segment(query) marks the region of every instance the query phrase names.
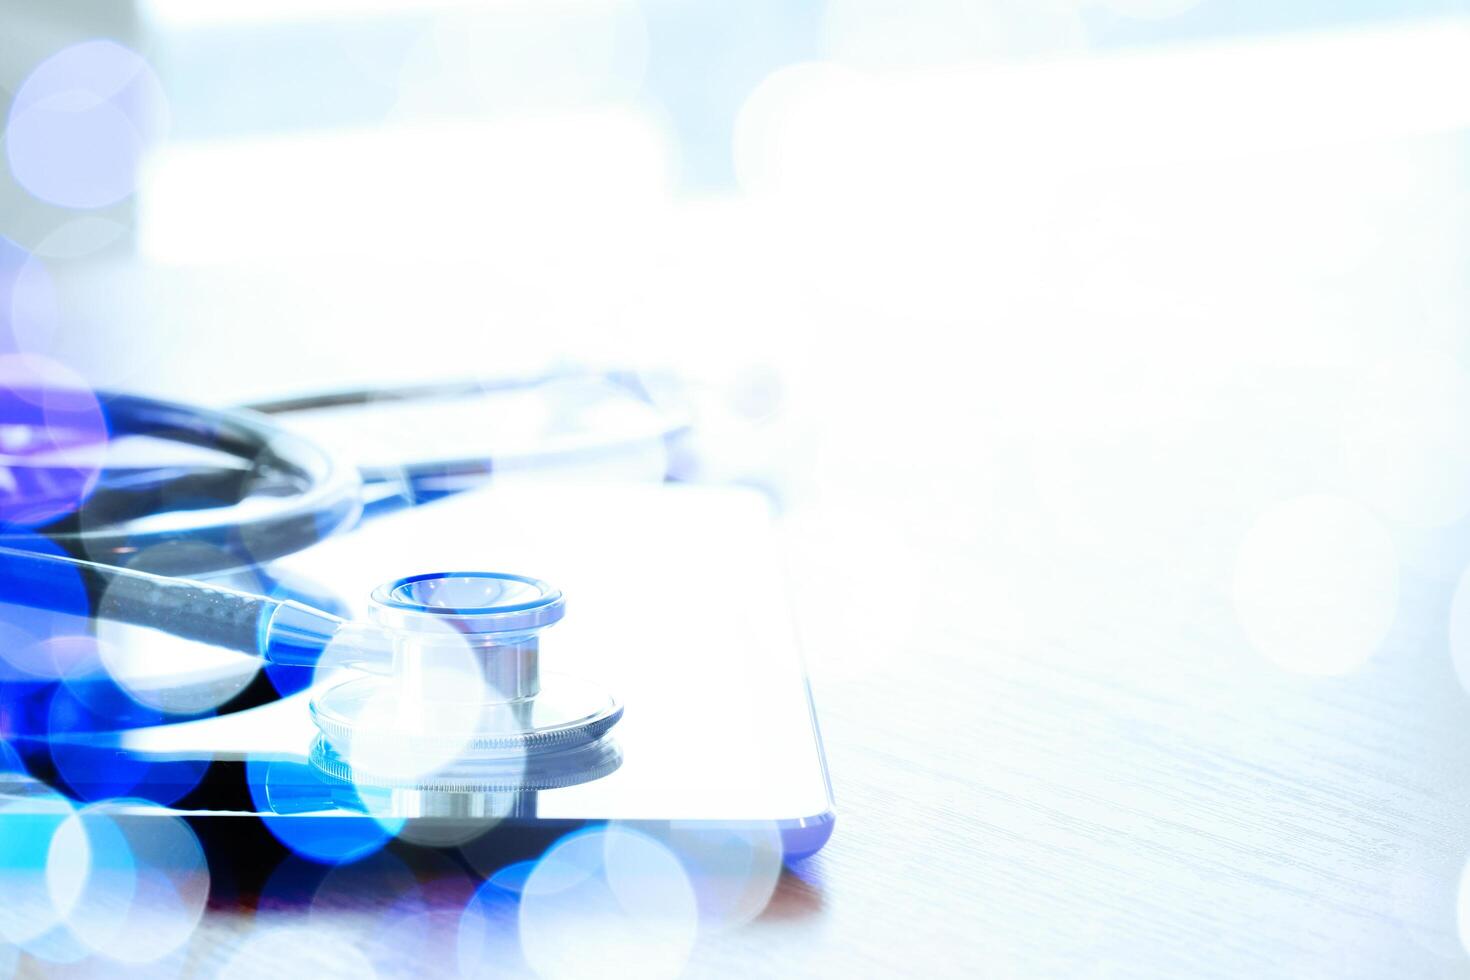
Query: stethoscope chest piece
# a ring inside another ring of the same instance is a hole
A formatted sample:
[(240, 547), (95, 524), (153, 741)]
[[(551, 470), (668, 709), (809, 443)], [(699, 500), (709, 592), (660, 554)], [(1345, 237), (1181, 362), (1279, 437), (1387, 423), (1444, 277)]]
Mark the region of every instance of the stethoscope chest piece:
[(566, 603), (560, 591), (539, 580), (501, 573), (457, 572), (404, 577), (381, 586), (372, 593), (370, 617), (388, 640), (390, 652), (376, 670), (324, 689), (311, 703), (311, 715), (321, 733), (312, 760), (336, 776), (388, 786), (504, 785), (513, 783), (517, 773), (603, 737), (621, 716), (622, 707), (593, 683), (582, 678), (541, 671), (539, 632), (563, 618)]

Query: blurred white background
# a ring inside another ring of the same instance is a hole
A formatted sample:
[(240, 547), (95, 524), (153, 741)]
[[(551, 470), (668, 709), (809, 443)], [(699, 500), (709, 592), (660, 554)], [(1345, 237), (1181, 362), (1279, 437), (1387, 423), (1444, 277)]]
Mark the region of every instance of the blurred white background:
[[(15, 94), (7, 131), (12, 346), (62, 362), (93, 385), (222, 404), (339, 385), (513, 373), (565, 362), (673, 369), (715, 386), (728, 410), (709, 441), (713, 454), (779, 488), (799, 565), (802, 616), (833, 673), (879, 671), (893, 638), (859, 614), (874, 566), (911, 569), (891, 590), (903, 624), (963, 622), (979, 630), (1147, 614), (1168, 587), (1235, 611), (1222, 643), (1307, 672), (1355, 667), (1377, 648), (1393, 619), (1397, 562), (1470, 511), (1470, 377), (1466, 373), (1466, 122), (1470, 115), (1470, 23), (1448, 8), (1361, 4), (1282, 11), (1268, 4), (974, 0), (731, 5), (623, 0), (229, 3), (9, 4), (3, 79)], [(1309, 653), (1319, 625), (1297, 600), (1359, 540), (1391, 539), (1392, 554), (1316, 598), (1318, 619), (1377, 602), (1348, 653)], [(1282, 506), (1326, 522), (1316, 549), (1294, 542)]]
[[(1470, 118), (1470, 21), (1459, 3), (1273, 3), (1266, 0), (842, 0), (724, 4), (676, 0), (151, 2), (136, 5), (6, 2), (0, 81), (12, 93), (5, 206), (13, 347), (61, 361), (94, 385), (222, 404), (336, 385), (522, 371), (561, 362), (672, 368), (716, 385), (733, 420), (713, 448), (779, 487), (801, 621), (821, 693), (834, 692), (834, 771), (855, 762), (872, 714), (844, 713), (843, 696), (926, 670), (939, 677), (1082, 649), (1092, 669), (1199, 680), (1241, 711), (1327, 677), (1420, 677), (1458, 718), (1450, 600), (1470, 553), (1470, 376), (1466, 126)], [(48, 113), (75, 113), (67, 98), (112, 112), (75, 174), (46, 165)], [(1243, 736), (1228, 718), (1169, 718), (1205, 742), (1270, 749), (1271, 729)], [(108, 35), (139, 58), (120, 102), (105, 67), (128, 53), (67, 46)], [(122, 194), (94, 201), (80, 189), (117, 186)]]

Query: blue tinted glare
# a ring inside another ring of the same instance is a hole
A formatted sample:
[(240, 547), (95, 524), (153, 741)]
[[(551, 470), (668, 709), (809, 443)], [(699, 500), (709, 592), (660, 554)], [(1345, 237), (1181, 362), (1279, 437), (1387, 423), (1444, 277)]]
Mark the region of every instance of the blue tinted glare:
[(529, 968), (521, 955), (518, 929), (519, 897), (526, 879), (537, 865), (528, 861), (511, 865), (492, 876), (477, 889), (461, 915), (457, 940), (457, 957), (461, 975), (467, 978), (494, 977), (528, 972)]
[[(158, 712), (149, 713), (114, 687), (108, 692), (101, 683), (91, 706), (78, 697), (74, 685), (59, 685), (52, 696), (48, 718), (50, 760), (75, 797), (85, 800), (101, 800), (125, 795), (141, 797), (158, 804), (173, 803), (195, 788), (210, 764), (204, 759), (182, 759), (174, 761), (149, 761), (135, 754), (121, 751), (89, 738), (89, 734), (156, 723), (163, 719)], [(118, 710), (94, 711), (94, 705), (112, 707)]]
[(6, 128), (6, 150), (11, 172), (19, 184), (38, 199), (67, 208), (86, 209), (105, 207), (130, 196), (138, 187), (141, 160), (146, 149), (165, 134), (167, 115), (162, 88), (151, 68), (138, 53), (109, 40), (94, 40), (66, 47), (37, 66), (21, 85), (12, 103)]
[[(87, 635), (87, 618), (91, 606), (76, 570), (60, 563), (41, 572), (19, 569), (0, 552), (0, 733), (8, 737), (50, 733), (50, 703), (59, 678), (72, 664), (76, 654), (86, 656), (92, 640)], [(25, 550), (60, 555), (60, 548), (35, 533), (12, 530), (12, 544)], [(2, 762), (6, 771), (24, 771), (16, 747), (7, 743)], [(36, 751), (32, 741), (28, 751)]]
[(395, 823), (353, 813), (329, 814), (322, 816), (318, 811), (336, 810), (335, 792), (343, 792), (340, 788), (329, 788), (314, 777), (308, 766), (296, 763), (251, 759), (247, 764), (247, 779), (252, 800), (269, 830), (285, 845), (302, 857), (322, 864), (336, 864), (357, 861), (380, 850), (394, 837)]
[[(59, 637), (86, 637), (90, 602), (81, 579), (73, 567), (57, 563), (38, 573), (33, 566), (17, 567), (0, 552), (0, 683), (5, 685), (5, 706), (14, 707), (12, 685), (26, 681), (51, 680), (60, 676), (64, 665), (57, 662), (57, 646), (53, 641)], [(61, 549), (48, 539), (34, 533), (11, 529), (8, 546), (42, 554), (61, 555)], [(32, 729), (11, 727), (11, 731)]]
[(74, 814), (58, 827), (49, 845), (46, 874), (49, 894), (72, 936), (84, 945), (91, 945), (86, 936), (116, 935), (118, 918), (125, 918), (137, 894), (137, 863), (120, 826), (102, 810), (89, 806)]
[(38, 960), (52, 964), (73, 963), (94, 957), (87, 975), (117, 976), (128, 965), (155, 964), (180, 950), (195, 930), (208, 895), (210, 878), (202, 849), (192, 830), (180, 819), (153, 810), (142, 800), (114, 800), (74, 810), (66, 800), (37, 784), (16, 794), (0, 807), (0, 928), (1, 948), (19, 948)]
[(519, 896), (524, 890), (526, 881), (536, 866), (536, 861), (522, 861), (504, 867), (498, 870), (487, 879), (486, 886), (495, 888), (505, 893)]
[(0, 773), (18, 773), (23, 774), (27, 771), (23, 760), (20, 755), (8, 741), (0, 740)]
[(0, 803), (0, 892), (5, 898), (0, 904), (0, 938), (9, 944), (23, 946), (42, 939), (60, 923), (61, 915), (53, 900), (47, 874), (47, 863), (53, 837), (72, 814), (72, 806), (59, 794), (37, 786), (37, 792)]
[[(328, 586), (301, 576), (287, 574), (279, 575), (277, 569), (254, 569), (257, 579), (252, 589), (241, 585), (235, 587), (267, 594), (276, 599), (296, 601), (346, 619), (353, 619), (353, 611), (343, 598)], [(279, 696), (285, 697), (310, 687), (313, 673), (295, 667), (266, 664), (263, 670)]]

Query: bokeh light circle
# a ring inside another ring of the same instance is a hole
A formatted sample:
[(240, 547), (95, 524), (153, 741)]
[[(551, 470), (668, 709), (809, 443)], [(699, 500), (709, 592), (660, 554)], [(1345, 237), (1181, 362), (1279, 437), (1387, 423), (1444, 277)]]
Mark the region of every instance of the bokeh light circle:
[(262, 820), (274, 836), (300, 857), (320, 864), (337, 864), (360, 860), (382, 849), (395, 835), (397, 828), (385, 817), (368, 816), (349, 807), (340, 808), (333, 790), (309, 765), (283, 760), (261, 758), (247, 760), (246, 774), (253, 805), (262, 815)]
[[(98, 641), (95, 637), (79, 633), (59, 633), (23, 649), (14, 651), (18, 658), (23, 657), (26, 668), (36, 675), (55, 679), (79, 681), (95, 673), (100, 662)], [(12, 663), (23, 662), (13, 658)]]
[[(33, 249), (35, 256), (50, 259), (70, 260), (90, 255), (118, 242), (129, 232), (131, 225), (90, 214), (81, 214), (51, 230)], [(38, 336), (33, 327), (31, 336)], [(40, 267), (39, 261), (32, 264)]]
[(105, 814), (91, 806), (68, 817), (53, 836), (47, 854), (47, 882), (50, 898), (74, 938), (92, 947), (83, 937), (90, 933), (94, 940), (116, 938), (118, 917), (125, 917), (135, 898), (137, 873), (134, 857), (118, 827)]
[[(417, 630), (414, 653), (395, 654), (390, 674), (384, 676), (343, 669), (361, 658), (359, 633), (343, 630), (326, 646), (316, 666), (316, 682), (323, 687), (313, 701), (313, 716), (329, 741), (334, 755), (351, 770), (351, 779), (359, 785), (365, 803), (371, 804), (374, 790), (390, 786), (415, 786), (419, 780), (429, 780), (465, 758), (484, 723), (487, 702), (501, 697), (490, 692), (478, 656), (469, 640), (449, 623), (425, 622)], [(523, 769), (525, 760), (510, 760)]]
[(162, 714), (134, 703), (104, 675), (97, 674), (84, 681), (70, 680), (54, 689), (47, 712), (47, 746), (53, 766), (75, 796), (87, 801), (100, 801), (117, 797), (142, 797), (156, 804), (171, 804), (195, 788), (209, 767), (208, 758), (151, 759), (119, 751), (87, 738), (86, 734), (155, 725), (164, 721)]
[(305, 925), (360, 947), (366, 942), (391, 956), (395, 964), (440, 962), (444, 950), (453, 946), (460, 910), (473, 886), (468, 876), (447, 858), (419, 851), (413, 852), (412, 867), (390, 851), (379, 851), (360, 861), (336, 866), (316, 863), (291, 855), (279, 864), (259, 892), (253, 919), (256, 927), (267, 929)]
[(526, 973), (529, 969), (521, 953), (518, 926), (519, 903), (526, 879), (535, 870), (536, 862), (526, 861), (506, 866), (488, 877), (475, 892), (459, 918), (456, 952), (460, 975), (470, 980)]
[(44, 353), (49, 347), (59, 319), (59, 306), (54, 283), (44, 263), (20, 246), (0, 235), (0, 351), (8, 353)]
[(0, 355), (0, 460), (4, 461), (7, 479), (0, 487), (0, 523), (30, 527), (40, 525), (76, 510), (94, 488), (109, 449), (107, 420), (98, 398), (79, 374), (44, 356), (13, 353)]
[(519, 911), (519, 931), (523, 955), (532, 968), (543, 977), (579, 977), (593, 975), (636, 975), (644, 977), (676, 977), (683, 971), (697, 933), (698, 911), (696, 897), (682, 864), (667, 848), (646, 835), (622, 828), (611, 827), (575, 833), (552, 846), (525, 880)]
[(9, 795), (0, 801), (0, 893), (5, 897), (0, 903), (0, 940), (23, 947), (43, 938), (61, 923), (62, 915), (52, 898), (48, 857), (56, 834), (72, 815), (73, 807), (64, 797), (38, 782), (28, 784), (32, 793)]
[[(124, 622), (121, 614), (137, 590), (134, 582), (120, 576), (107, 586), (98, 601), (97, 639), (100, 663), (113, 682), (140, 706), (169, 716), (196, 715), (213, 711), (245, 690), (262, 668), (261, 660), (211, 643), (195, 641)], [(233, 561), (230, 553), (206, 542), (176, 540), (145, 549), (127, 559), (127, 569), (166, 576), (189, 575), (191, 569), (228, 567)], [(226, 575), (212, 574), (206, 577), (209, 583), (250, 593), (262, 592), (260, 572), (244, 568)]]
[(206, 856), (195, 834), (183, 820), (140, 801), (108, 801), (79, 810), (69, 824), (85, 833), (91, 855), (90, 870), (65, 918), (70, 929), (86, 946), (114, 961), (132, 964), (155, 963), (174, 953), (187, 943), (201, 919), (209, 893), (210, 877)]
[(1464, 955), (1457, 930), (1458, 898), (1461, 870), (1460, 859), (1448, 855), (1430, 854), (1415, 848), (1406, 852), (1395, 862), (1396, 868), (1389, 888), (1392, 912), (1402, 934), (1420, 948), (1439, 958), (1459, 961)]
[(508, 866), (504, 864), (505, 856), (503, 849), (492, 835), (469, 841), (459, 846), (459, 853), (470, 867), (488, 880), (495, 880), (503, 887), (519, 895), (525, 878), (535, 866), (533, 861), (520, 862)]
[(1384, 640), (1396, 616), (1400, 570), (1394, 541), (1379, 521), (1363, 506), (1343, 498), (1315, 494), (1278, 504), (1259, 517), (1239, 547), (1234, 570), (1233, 597), (1237, 619), (1259, 653), (1290, 672), (1314, 675), (1336, 675), (1351, 672), (1367, 660)]
[(35, 68), (15, 93), (6, 127), (6, 150), (11, 172), (19, 184), (39, 200), (67, 208), (90, 209), (108, 206), (131, 195), (138, 187), (143, 153), (166, 133), (167, 113), (163, 88), (142, 56), (111, 40), (91, 40), (63, 48)]
[[(271, 573), (264, 581), (257, 583), (260, 591), (277, 600), (293, 600), (348, 620), (355, 618), (353, 610), (335, 591), (309, 578), (272, 568)], [(264, 673), (281, 698), (308, 688), (313, 682), (315, 671), (287, 665), (264, 664)]]
[(676, 856), (685, 869), (697, 900), (700, 928), (709, 932), (722, 932), (742, 926), (755, 918), (765, 909), (776, 889), (784, 864), (783, 838), (775, 823), (757, 823), (724, 825), (687, 821), (675, 821), (667, 824), (637, 825), (637, 830), (660, 843)]
[[(0, 678), (7, 680), (54, 680), (66, 674), (78, 653), (90, 659), (88, 638), (91, 603), (80, 576), (74, 567), (63, 563), (30, 564), (24, 557), (13, 559), (0, 551)], [(61, 548), (40, 534), (10, 529), (6, 547), (23, 552), (62, 557)]]
[[(335, 923), (351, 920), (354, 930), (378, 932), (391, 926), (396, 920), (428, 910), (428, 906), (417, 878), (403, 861), (388, 851), (379, 851), (362, 860), (330, 868), (317, 886), (310, 900), (309, 921), (328, 929)], [(295, 908), (286, 912), (294, 917), (300, 914)]]

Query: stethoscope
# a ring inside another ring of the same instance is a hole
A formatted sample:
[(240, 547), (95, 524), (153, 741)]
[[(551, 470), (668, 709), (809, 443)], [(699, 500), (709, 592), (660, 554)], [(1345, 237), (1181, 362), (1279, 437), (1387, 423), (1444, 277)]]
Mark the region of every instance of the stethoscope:
[[(375, 765), (382, 771), (361, 773), (393, 785), (395, 752), (412, 762), (451, 749), (448, 770), (540, 751), (564, 751), (600, 740), (621, 716), (621, 705), (583, 680), (541, 673), (538, 633), (562, 618), (566, 601), (558, 589), (535, 578), (499, 572), (447, 571), (389, 581), (372, 593), (368, 622), (349, 621), (308, 603), (241, 591), (186, 576), (261, 564), (292, 554), (375, 515), (481, 485), (495, 472), (561, 464), (570, 456), (607, 457), (654, 442), (675, 443), (689, 424), (662, 406), (647, 430), (506, 457), (465, 456), (359, 469), (312, 440), (279, 425), (271, 416), (388, 402), (491, 396), (586, 378), (650, 401), (637, 376), (612, 373), (561, 372), (532, 378), (333, 392), (233, 409), (215, 409), (127, 394), (99, 394), (110, 440), (134, 436), (180, 443), (234, 459), (236, 465), (175, 465), (107, 468), (77, 508), (41, 527), (0, 526), (0, 570), (29, 583), (22, 593), (1, 599), (42, 608), (80, 580), (96, 618), (151, 628), (289, 667), (320, 667), (324, 657), (361, 675), (327, 690), (311, 703), (320, 736), (312, 757), (336, 774)], [(173, 550), (180, 558), (164, 574), (127, 567), (130, 557), (179, 543), (206, 546)], [(45, 486), (47, 469), (30, 467), (27, 487)], [(446, 663), (473, 673), (476, 683), (444, 674)]]
[[(262, 564), (298, 551), (377, 512), (425, 502), (480, 485), (498, 473), (553, 469), (569, 461), (595, 461), (658, 444), (675, 453), (692, 426), (665, 386), (656, 398), (636, 373), (561, 371), (523, 378), (335, 391), (253, 404), (237, 410), (209, 408), (129, 394), (101, 394), (98, 398), (110, 439), (145, 438), (180, 443), (232, 459), (242, 465), (110, 466), (78, 507), (43, 528), (45, 536), (70, 554), (114, 567), (161, 544), (184, 542), (208, 547), (193, 549), (186, 571), (202, 572), (244, 564)], [(653, 408), (641, 429), (585, 438), (563, 446), (538, 446), (512, 453), (478, 454), (360, 466), (349, 465), (319, 443), (274, 423), (273, 419), (335, 409), (484, 398), (580, 383), (605, 387)], [(20, 521), (21, 533), (0, 523), (0, 547), (13, 547), (29, 538), (28, 522)], [(47, 473), (67, 474), (68, 467), (27, 465), (30, 483), (45, 483)], [(234, 507), (249, 496), (268, 502), (246, 514)], [(47, 397), (43, 390), (8, 405), (42, 405)], [(23, 423), (45, 424), (41, 414)]]

